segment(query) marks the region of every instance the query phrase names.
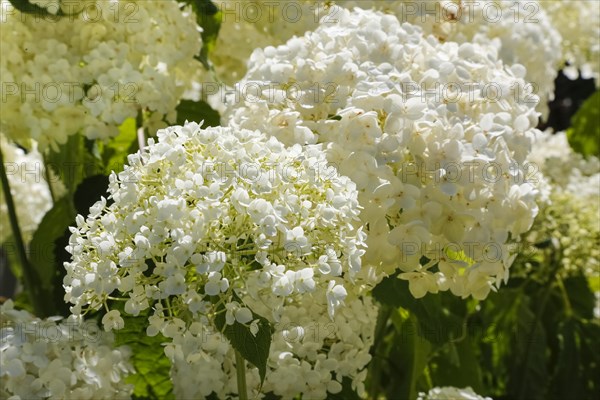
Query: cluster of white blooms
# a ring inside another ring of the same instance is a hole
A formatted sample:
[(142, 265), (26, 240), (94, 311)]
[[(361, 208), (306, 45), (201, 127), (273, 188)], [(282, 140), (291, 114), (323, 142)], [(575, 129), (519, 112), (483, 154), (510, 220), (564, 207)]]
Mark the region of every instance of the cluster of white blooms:
[[(367, 371), (365, 367), (371, 358), (369, 350), (373, 342), (373, 334), (377, 310), (370, 297), (346, 300), (346, 307), (337, 312), (332, 321), (327, 314), (327, 305), (321, 296), (302, 296), (285, 305), (279, 321), (274, 323), (275, 330), (270, 350), (265, 381), (261, 387), (257, 369), (247, 369), (247, 386), (251, 396), (255, 398), (269, 392), (284, 398), (293, 398), (299, 395), (312, 399), (325, 399), (329, 393), (333, 394), (341, 392), (343, 378), (349, 378), (352, 383), (352, 389), (363, 395), (364, 391), (364, 381)], [(221, 334), (208, 327), (195, 323), (187, 330), (174, 339), (167, 351), (173, 363), (171, 374), (177, 398), (205, 398), (212, 393), (219, 398), (235, 397), (237, 390), (235, 361), (231, 346)], [(263, 304), (260, 308), (268, 315), (268, 307)], [(258, 301), (253, 305), (260, 306)]]
[(528, 158), (536, 172), (540, 172), (549, 182), (553, 190), (568, 192), (583, 199), (600, 196), (600, 160), (595, 156), (585, 157), (573, 150), (568, 141), (566, 132), (562, 131), (553, 134), (550, 130), (543, 132), (538, 131), (532, 151)]
[[(416, 298), (430, 292), (449, 289), (458, 296), (485, 298), (490, 289), (508, 278), (508, 270), (514, 257), (506, 246), (530, 228), (537, 211), (534, 187), (528, 181), (526, 161), (537, 124), (537, 115), (521, 66), (504, 66), (493, 47), (473, 44), (440, 43), (432, 36), (424, 37), (419, 27), (401, 23), (392, 15), (357, 9), (352, 12), (339, 10), (338, 23), (324, 25), (300, 38), (290, 39), (285, 45), (256, 50), (252, 56), (247, 74), (237, 87), (251, 86), (264, 88), (242, 98), (230, 98), (224, 121), (237, 127), (267, 131), (286, 143), (327, 143), (328, 160), (357, 184), (362, 211), (361, 218), (368, 230), (368, 248), (364, 261), (389, 273), (400, 267)], [(471, 262), (452, 262), (457, 257)]]
[(598, 39), (600, 35), (600, 8), (596, 0), (563, 0), (559, 1), (541, 1), (540, 3), (563, 38), (562, 44), (564, 60), (570, 65), (563, 70), (570, 79), (576, 79), (580, 73), (583, 78), (594, 78), (598, 87), (600, 83), (600, 43)]
[[(217, 2), (224, 14), (222, 27), (223, 33), (218, 40), (212, 58), (220, 77), (228, 84), (232, 84), (241, 78), (246, 70), (246, 63), (253, 49), (280, 45), (292, 37), (316, 29), (320, 20), (321, 25), (333, 25), (340, 19), (341, 7), (350, 9), (357, 8), (379, 10), (396, 16), (400, 21), (421, 26), (425, 34), (431, 34), (443, 42), (453, 41), (459, 43), (475, 42), (496, 47), (500, 58), (506, 64), (522, 64), (526, 69), (525, 79), (532, 85), (534, 93), (541, 98), (538, 109), (545, 117), (548, 112), (547, 102), (553, 98), (554, 80), (562, 60), (561, 36), (550, 21), (549, 17), (537, 1), (508, 1), (486, 0), (466, 3), (456, 0), (386, 1), (374, 0), (340, 0), (333, 2), (317, 2), (302, 0), (287, 3), (283, 2), (226, 0)], [(586, 36), (592, 41), (599, 34)]]
[[(488, 0), (476, 1), (444, 0), (362, 1), (346, 1), (342, 0), (335, 3), (348, 8), (355, 6), (363, 8), (372, 8), (396, 15), (400, 21), (421, 26), (425, 34), (432, 34), (442, 42), (453, 41), (459, 43), (469, 42), (494, 45), (497, 49), (499, 57), (506, 65), (521, 64), (526, 68), (525, 79), (533, 85), (534, 91), (541, 99), (537, 109), (546, 117), (548, 112), (547, 102), (553, 99), (554, 81), (562, 60), (561, 37), (556, 28), (537, 0)], [(559, 1), (549, 1), (544, 3), (562, 3)], [(560, 6), (560, 14), (564, 7)]]
[[(72, 255), (72, 262), (66, 263), (65, 300), (74, 304), (72, 311), (78, 315), (87, 306), (97, 309), (106, 304), (107, 299), (116, 289), (125, 297), (125, 313), (136, 315), (152, 306), (154, 310), (147, 333), (153, 336), (159, 332), (170, 338), (192, 321), (211, 322), (217, 313), (226, 311), (228, 323), (250, 324), (253, 319), (250, 309), (233, 298), (234, 294), (242, 298), (248, 295), (269, 304), (271, 315), (265, 317), (277, 319), (286, 298), (298, 294), (321, 293), (328, 306), (328, 314), (331, 319), (351, 288), (347, 284), (360, 274), (365, 234), (353, 225), (358, 221), (359, 209), (355, 184), (327, 165), (325, 154), (320, 145), (303, 148), (298, 145), (287, 148), (275, 139), (256, 131), (226, 128), (201, 128), (195, 122), (158, 131), (158, 143), (151, 139), (144, 153), (131, 155), (124, 171), (110, 176), (109, 200), (103, 198), (90, 208), (89, 217), (78, 216), (67, 249)], [(124, 324), (118, 310), (112, 310), (103, 317), (104, 329), (120, 328)], [(257, 284), (245, 284), (253, 278)]]
[(435, 387), (427, 393), (421, 392), (416, 400), (493, 400), (489, 397), (484, 397), (479, 395), (474, 392), (472, 388), (468, 387), (462, 389), (454, 387)]
[(134, 371), (129, 362), (130, 350), (126, 347), (113, 348), (112, 333), (104, 333), (93, 322), (80, 323), (71, 317), (63, 322), (57, 322), (60, 318), (39, 319), (27, 312), (14, 309), (13, 301), (9, 300), (0, 307), (0, 313), (2, 324), (0, 331), (0, 397), (13, 400), (26, 399), (125, 399), (130, 398), (133, 386), (124, 383), (124, 378)]
[[(43, 161), (35, 146), (27, 153), (22, 149), (10, 143), (2, 136), (0, 140), (0, 145), (3, 156), (5, 169), (16, 209), (17, 217), (22, 237), (26, 243), (30, 241), (34, 233), (45, 214), (52, 206), (52, 198), (48, 184), (43, 175)], [(11, 235), (11, 226), (9, 221), (8, 210), (4, 197), (3, 190), (0, 186), (0, 243), (5, 242)]]
[(540, 209), (540, 213), (526, 239), (531, 244), (553, 239), (560, 247), (561, 273), (567, 275), (573, 272), (583, 271), (589, 278), (600, 279), (600, 227), (597, 222), (600, 202), (600, 160), (592, 155), (586, 158), (572, 150), (564, 132), (553, 134), (549, 132), (540, 132), (529, 157), (538, 173), (543, 176), (549, 189), (548, 198)]
[(37, 140), (40, 150), (65, 142), (68, 136), (82, 131), (88, 138), (105, 138), (118, 134), (118, 127), (125, 119), (135, 117), (141, 112), (151, 115), (144, 118), (150, 131), (164, 125), (163, 118), (173, 122), (175, 118), (175, 108), (190, 78), (201, 65), (194, 57), (198, 54), (202, 45), (195, 16), (189, 8), (182, 9), (176, 1), (101, 1), (62, 2), (64, 16), (24, 14), (18, 11), (6, 0), (2, 0), (0, 15), (0, 37), (3, 56), (0, 61), (0, 72), (3, 82), (2, 129), (10, 138), (27, 147), (29, 139)]

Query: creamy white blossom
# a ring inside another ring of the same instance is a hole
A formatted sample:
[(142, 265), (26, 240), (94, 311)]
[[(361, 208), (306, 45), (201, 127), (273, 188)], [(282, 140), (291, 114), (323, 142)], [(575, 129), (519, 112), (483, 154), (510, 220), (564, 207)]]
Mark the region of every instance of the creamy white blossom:
[[(281, 311), (286, 298), (312, 293), (329, 299), (329, 316), (333, 319), (336, 309), (342, 306), (345, 289), (359, 274), (365, 234), (357, 228), (359, 209), (355, 184), (329, 167), (321, 145), (286, 147), (274, 138), (255, 131), (227, 128), (201, 128), (195, 122), (158, 131), (158, 140), (151, 139), (143, 154), (132, 154), (124, 171), (110, 176), (109, 198), (101, 200), (91, 207), (89, 217), (78, 215), (67, 250), (72, 254), (72, 262), (66, 263), (65, 300), (74, 304), (73, 311), (79, 313), (85, 308), (99, 309), (115, 289), (127, 300), (125, 311), (133, 315), (154, 306), (148, 333), (162, 332), (168, 337), (172, 324), (212, 319), (216, 313), (226, 311), (227, 323), (249, 324), (253, 318), (247, 307), (233, 298), (248, 296), (267, 302), (273, 315)], [(104, 329), (119, 329), (124, 325), (118, 310), (111, 310), (103, 319)], [(341, 268), (323, 272), (318, 266), (319, 258), (327, 254), (338, 257)], [(334, 283), (331, 293), (316, 289), (328, 287)], [(215, 295), (223, 302), (210, 302)], [(255, 285), (246, 284), (251, 279), (257, 280)]]
[(174, 123), (176, 106), (192, 76), (202, 65), (193, 57), (198, 54), (202, 45), (195, 16), (189, 8), (181, 9), (176, 1), (101, 1), (61, 2), (65, 16), (22, 14), (7, 1), (3, 0), (0, 15), (0, 37), (3, 56), (0, 62), (0, 72), (3, 81), (2, 130), (9, 138), (28, 148), (30, 139), (37, 140), (40, 150), (66, 142), (67, 137), (81, 131), (90, 139), (111, 137), (118, 134), (118, 126), (128, 118), (135, 118), (141, 112), (151, 115), (144, 120), (150, 130), (166, 126), (162, 118)]
[(0, 315), (2, 320), (0, 350), (0, 394), (2, 398), (19, 399), (69, 398), (74, 399), (129, 399), (134, 386), (125, 383), (123, 378), (134, 372), (129, 362), (130, 350), (126, 347), (114, 347), (112, 334), (102, 332), (95, 323), (88, 321), (82, 322), (72, 317), (60, 322), (58, 317), (42, 320), (25, 311), (14, 309), (13, 300), (9, 300), (0, 307)]
[[(249, 57), (253, 49), (280, 45), (294, 36), (300, 36), (321, 26), (335, 25), (341, 17), (343, 8), (350, 9), (357, 8), (378, 10), (395, 16), (401, 21), (421, 26), (425, 34), (433, 35), (442, 42), (475, 43), (494, 46), (497, 50), (500, 59), (508, 65), (519, 64), (525, 67), (527, 80), (536, 94), (541, 98), (538, 109), (545, 117), (548, 112), (547, 102), (553, 99), (554, 80), (562, 63), (561, 35), (539, 1), (486, 0), (474, 2), (464, 2), (457, 0), (388, 1), (384, 0), (342, 0), (326, 2), (316, 2), (308, 0), (293, 1), (290, 5), (283, 2), (226, 0), (218, 2), (224, 14), (223, 35), (219, 37), (212, 58), (220, 77), (228, 84), (232, 84), (241, 78), (245, 72)], [(556, 4), (556, 13), (565, 19), (560, 2), (541, 2)], [(598, 38), (598, 33), (587, 30), (588, 35), (581, 34), (574, 37)], [(586, 7), (573, 7), (583, 11), (589, 9), (594, 1), (587, 1)], [(594, 22), (586, 21), (578, 26), (586, 27), (595, 26)], [(581, 18), (585, 18), (586, 12), (575, 11)], [(598, 10), (591, 10), (593, 21)], [(573, 25), (571, 20), (569, 24), (561, 23), (562, 27)], [(599, 46), (591, 44), (593, 52)]]
[(413, 292), (420, 294), (448, 289), (460, 297), (472, 296), (481, 299), (508, 278), (508, 270), (515, 256), (507, 247), (530, 227), (537, 212), (536, 191), (527, 174), (526, 156), (530, 151), (537, 123), (536, 99), (526, 81), (524, 67), (503, 65), (494, 46), (453, 42), (441, 43), (432, 36), (425, 37), (419, 27), (400, 23), (395, 16), (358, 9), (352, 12), (339, 10), (337, 24), (325, 24), (299, 38), (292, 38), (285, 45), (256, 50), (251, 58), (247, 75), (236, 87), (252, 86), (262, 88), (243, 98), (232, 95), (223, 122), (241, 128), (260, 129), (273, 135), (287, 144), (326, 143), (328, 161), (356, 183), (363, 212), (360, 217), (368, 228), (366, 263), (388, 274), (398, 269), (411, 275), (402, 276), (420, 287)]
[(585, 157), (577, 153), (570, 147), (565, 132), (552, 133), (548, 132), (540, 132), (536, 137), (533, 150), (529, 158), (539, 176), (543, 177), (542, 184), (545, 188), (545, 197), (541, 203), (540, 213), (526, 239), (529, 244), (551, 241), (560, 260), (561, 266), (559, 274), (565, 276), (582, 273), (591, 280), (600, 280), (600, 227), (598, 223), (598, 216), (600, 212), (600, 160), (594, 156)]
[[(202, 128), (195, 122), (158, 131), (158, 141), (151, 139), (142, 154), (129, 155), (129, 164), (122, 173), (110, 175), (109, 199), (102, 199), (90, 208), (90, 216), (77, 216), (77, 228), (73, 227), (68, 250), (72, 255), (65, 278), (66, 300), (74, 304), (72, 311), (76, 313), (109, 305), (106, 298), (122, 297), (125, 301), (125, 313), (135, 315), (151, 307), (146, 334), (153, 336), (160, 332), (171, 340), (164, 351), (172, 362), (172, 377), (177, 395), (186, 398), (202, 398), (214, 393), (221, 397), (237, 392), (232, 346), (220, 333), (214, 319), (222, 312), (226, 324), (244, 324), (256, 336), (260, 322), (253, 313), (264, 317), (276, 327), (271, 352), (268, 377), (262, 390), (289, 395), (301, 392), (312, 398), (325, 398), (327, 392), (336, 393), (343, 377), (351, 378), (356, 389), (363, 390), (376, 311), (369, 298), (363, 299), (373, 282), (361, 268), (365, 236), (360, 225), (356, 185), (328, 165), (322, 145), (286, 147), (275, 138), (255, 131), (232, 128)], [(304, 326), (315, 323), (343, 330), (328, 338), (319, 332), (309, 345), (308, 339), (293, 346), (286, 341), (291, 321)], [(285, 386), (279, 376), (280, 371), (296, 371), (296, 366), (310, 376), (318, 376), (315, 384), (310, 377), (300, 389), (289, 374)], [(102, 319), (105, 330), (120, 329), (125, 324), (120, 311), (112, 309)], [(250, 390), (258, 391), (260, 385), (256, 369), (247, 369)], [(281, 351), (289, 353), (289, 369), (284, 369), (277, 361)], [(324, 370), (319, 364), (329, 357), (338, 361), (328, 361)]]
[(564, 59), (568, 65), (564, 70), (567, 77), (575, 80), (580, 74), (584, 78), (595, 78), (597, 88), (600, 84), (600, 31), (600, 8), (598, 2), (594, 0), (561, 0), (559, 1), (541, 1), (540, 4), (548, 15), (553, 25), (562, 35), (562, 51)]
[(600, 161), (597, 157), (592, 155), (585, 157), (575, 151), (571, 148), (565, 131), (553, 133), (549, 131), (541, 132), (537, 131), (532, 151), (528, 158), (532, 166), (532, 171), (537, 172), (542, 176), (547, 179), (553, 190), (569, 193), (583, 199), (593, 198), (599, 196), (600, 190)]
[(370, 0), (346, 1), (342, 0), (335, 3), (345, 7), (373, 8), (395, 15), (401, 21), (421, 26), (425, 34), (432, 34), (442, 42), (475, 43), (494, 46), (497, 50), (499, 58), (507, 65), (519, 64), (525, 67), (526, 72), (525, 77), (541, 100), (537, 109), (547, 118), (548, 112), (547, 101), (554, 99), (554, 80), (562, 62), (561, 32), (560, 25), (551, 20), (545, 11), (546, 3), (556, 3), (557, 13), (564, 15), (563, 10), (569, 6), (558, 1), (516, 0), (486, 0), (478, 1), (444, 0), (418, 0), (388, 1)]
[[(247, 387), (252, 398), (267, 393), (286, 398), (293, 398), (299, 395), (312, 399), (325, 399), (329, 395), (339, 393), (342, 389), (342, 379), (347, 378), (352, 381), (351, 389), (363, 396), (366, 367), (372, 358), (369, 352), (373, 339), (377, 309), (370, 296), (351, 298), (332, 320), (328, 317), (326, 300), (320, 295), (298, 297), (285, 305), (278, 321), (272, 320), (275, 328), (268, 358), (266, 379), (262, 386), (256, 368), (248, 368), (246, 373)], [(237, 393), (235, 358), (233, 349), (221, 333), (201, 324), (193, 323), (188, 330), (175, 337), (167, 351), (173, 363), (171, 374), (177, 398), (205, 398), (212, 394), (220, 398), (236, 397)], [(248, 299), (257, 310), (269, 316), (269, 307), (264, 304)]]

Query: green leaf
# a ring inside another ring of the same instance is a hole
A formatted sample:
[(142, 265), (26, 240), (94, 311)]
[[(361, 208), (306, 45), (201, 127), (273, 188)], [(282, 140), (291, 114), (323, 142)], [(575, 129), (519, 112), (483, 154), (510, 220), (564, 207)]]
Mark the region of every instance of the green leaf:
[(70, 136), (65, 144), (59, 146), (58, 151), (50, 151), (47, 158), (47, 164), (61, 179), (67, 189), (68, 195), (72, 195), (79, 184), (88, 176), (92, 176), (102, 172), (104, 169), (100, 162), (92, 153), (88, 148), (85, 138), (80, 134)]
[(401, 307), (411, 312), (418, 319), (419, 335), (434, 344), (441, 344), (461, 336), (463, 328), (463, 317), (466, 313), (466, 302), (449, 293), (427, 294), (424, 298), (416, 299), (409, 293), (408, 282), (397, 278), (397, 273), (382, 280), (374, 289), (372, 293), (373, 297), (382, 304), (394, 307)]
[[(435, 357), (432, 361), (434, 368), (432, 368), (432, 379), (436, 386), (472, 387), (476, 393), (482, 393), (484, 389), (481, 376), (480, 363), (475, 351), (478, 344), (470, 336), (462, 340), (450, 343), (447, 351), (443, 352)], [(454, 357), (456, 357), (456, 362), (452, 362)], [(453, 353), (452, 357), (447, 353)]]
[(567, 135), (569, 143), (574, 150), (586, 156), (593, 155), (600, 155), (599, 143), (600, 143), (600, 113), (600, 89), (587, 99), (571, 120), (572, 124), (571, 128), (567, 130)]
[(586, 319), (592, 319), (596, 300), (594, 294), (590, 289), (587, 278), (583, 274), (576, 276), (572, 276), (564, 279), (564, 285), (572, 310), (576, 316)]
[[(62, 260), (57, 260), (55, 256), (57, 252), (56, 245), (56, 241), (64, 235), (65, 231), (75, 218), (75, 213), (67, 196), (57, 201), (54, 205), (45, 215), (33, 236), (29, 248), (29, 255), (30, 263), (37, 273), (40, 279), (41, 288), (47, 297), (47, 301), (55, 303), (55, 314), (59, 305), (64, 305), (63, 297), (64, 293), (60, 284), (57, 285), (57, 281), (62, 282), (60, 278), (64, 272), (63, 269)], [(58, 294), (59, 298), (55, 298)]]
[(580, 365), (579, 363), (580, 378), (586, 394), (581, 398), (598, 398), (600, 391), (600, 382), (597, 378), (600, 374), (600, 353), (598, 350), (600, 347), (600, 322), (597, 318), (591, 321), (585, 320), (578, 320), (578, 329), (580, 342)]
[[(534, 303), (537, 307), (534, 312), (531, 307), (532, 303), (530, 297), (520, 291), (515, 297), (511, 308), (507, 309), (503, 318), (498, 324), (500, 332), (512, 332), (508, 339), (505, 357), (505, 364), (510, 367), (508, 371), (507, 392), (516, 399), (544, 399), (549, 377), (547, 366), (547, 355), (546, 351), (547, 345), (545, 329), (541, 323), (538, 309), (540, 304)], [(506, 289), (504, 295), (510, 295)]]
[[(43, 20), (53, 20), (57, 17), (66, 15), (58, 6), (57, 14), (55, 15), (51, 13), (44, 8), (39, 6), (32, 3), (28, 0), (9, 0), (12, 5), (18, 10), (23, 13), (35, 15), (36, 19)], [(51, 6), (56, 7), (60, 4), (57, 2)]]
[(395, 397), (399, 399), (415, 399), (418, 393), (417, 384), (422, 376), (427, 365), (433, 348), (430, 342), (422, 337), (417, 332), (417, 321), (413, 314), (407, 318), (401, 317), (401, 313), (397, 313), (392, 316), (392, 320), (396, 328), (396, 332), (392, 357), (401, 361), (399, 370), (392, 369), (392, 374), (391, 378), (398, 382), (393, 391)]
[(590, 276), (588, 279), (588, 281), (589, 287), (592, 292), (596, 292), (600, 291), (600, 277), (596, 275), (597, 276)]
[[(477, 335), (477, 351), (483, 383), (486, 388), (494, 390), (490, 395), (494, 398), (501, 396), (512, 399), (524, 399), (531, 400), (544, 398), (549, 382), (546, 334), (541, 322), (545, 307), (550, 306), (544, 305), (548, 286), (534, 284), (530, 281), (516, 288), (504, 288), (495, 293), (491, 293), (485, 301), (480, 303), (480, 311), (474, 315), (483, 328)], [(534, 302), (528, 294), (534, 295)], [(535, 313), (531, 308), (535, 305)]]
[(553, 398), (559, 399), (570, 398), (584, 398), (580, 378), (580, 351), (579, 344), (580, 340), (576, 322), (572, 317), (561, 323), (558, 330), (560, 346), (560, 351), (557, 362), (557, 368), (553, 384), (554, 388), (550, 392)]
[[(18, 256), (16, 244), (12, 233), (4, 242), (0, 244), (5, 255), (7, 259), (7, 263), (10, 270), (14, 276), (19, 281), (23, 279), (23, 267)], [(3, 226), (2, 229), (6, 229)]]
[(109, 175), (112, 171), (121, 172), (124, 166), (127, 162), (127, 156), (137, 151), (139, 147), (137, 137), (137, 133), (136, 118), (127, 118), (119, 128), (119, 135), (113, 138), (103, 147), (102, 158), (105, 167), (104, 172)]
[(200, 101), (182, 100), (177, 107), (177, 125), (183, 125), (187, 119), (187, 121), (199, 122), (204, 121), (203, 127), (212, 127), (220, 125), (220, 116), (218, 112), (213, 109), (204, 101)]
[[(89, 208), (99, 201), (101, 196), (107, 198), (108, 194), (107, 190), (109, 182), (109, 177), (105, 175), (96, 175), (87, 178), (80, 183), (75, 192), (74, 197), (74, 203), (76, 212), (83, 215), (89, 215)], [(111, 200), (107, 200), (107, 204), (110, 205)]]
[(32, 304), (31, 303), (28, 295), (26, 291), (22, 291), (18, 293), (13, 297), (14, 304), (14, 308), (17, 309), (21, 310), (25, 310), (35, 315), (35, 311)]
[(596, 321), (588, 321), (570, 317), (558, 324), (557, 334), (559, 339), (559, 349), (553, 374), (552, 383), (548, 392), (550, 399), (562, 400), (568, 398), (578, 399), (597, 398), (600, 387), (597, 377), (600, 373), (600, 355), (598, 351), (600, 347), (600, 323)]
[(137, 372), (127, 377), (126, 382), (134, 385), (134, 398), (153, 399), (159, 400), (174, 399), (172, 383), (170, 379), (170, 363), (164, 352), (162, 343), (169, 341), (160, 334), (151, 338), (145, 334), (147, 323), (147, 314), (134, 317), (122, 314), (125, 324), (124, 328), (115, 332), (115, 346), (128, 345), (132, 351), (131, 362)]
[(222, 14), (216, 5), (211, 0), (184, 0), (184, 3), (191, 5), (192, 8), (196, 15), (198, 25), (202, 27), (203, 30), (201, 35), (203, 44), (200, 55), (196, 58), (203, 63), (205, 68), (210, 69), (210, 65), (208, 59), (210, 53), (213, 49), (216, 43), (222, 20)]
[(85, 179), (80, 183), (75, 191), (72, 199), (66, 196), (57, 201), (51, 209), (45, 215), (33, 236), (29, 248), (29, 257), (31, 265), (38, 273), (42, 289), (47, 297), (47, 301), (52, 304), (54, 314), (68, 315), (68, 305), (63, 301), (64, 293), (62, 283), (65, 273), (63, 263), (70, 260), (70, 255), (65, 249), (69, 244), (69, 226), (75, 225), (75, 217), (77, 213), (87, 215), (91, 206), (103, 195), (106, 197), (106, 191), (108, 184), (108, 178), (102, 174)]
[[(262, 384), (266, 375), (266, 367), (274, 329), (267, 319), (259, 315), (252, 312), (253, 320), (258, 319), (258, 331), (255, 337), (251, 332), (248, 326), (243, 325), (236, 321), (231, 325), (226, 324), (225, 308), (222, 305), (215, 319), (215, 323), (217, 327), (225, 336), (230, 342), (233, 348), (241, 354), (243, 358), (258, 368)], [(234, 295), (235, 300), (242, 304), (242, 302)]]

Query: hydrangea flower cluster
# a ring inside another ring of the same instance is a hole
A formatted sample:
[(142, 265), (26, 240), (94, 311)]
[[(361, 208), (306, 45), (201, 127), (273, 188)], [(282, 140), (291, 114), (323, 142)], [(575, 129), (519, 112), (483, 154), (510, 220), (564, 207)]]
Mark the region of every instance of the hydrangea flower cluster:
[(529, 160), (550, 184), (553, 190), (565, 191), (585, 199), (591, 197), (598, 196), (600, 181), (600, 160), (595, 156), (584, 157), (572, 149), (564, 131), (553, 133), (549, 131), (542, 132), (538, 131), (536, 135), (535, 142), (531, 153), (528, 157)]
[[(45, 214), (52, 206), (52, 196), (47, 182), (43, 175), (43, 162), (41, 154), (37, 150), (35, 144), (32, 149), (27, 153), (22, 149), (10, 143), (2, 136), (0, 140), (1, 151), (4, 157), (4, 167), (6, 171), (13, 198), (19, 200), (15, 202), (17, 217), (22, 237), (26, 243), (30, 241), (34, 233)], [(8, 211), (2, 188), (0, 188), (0, 243), (4, 243), (11, 235)], [(58, 179), (52, 179), (54, 189), (58, 196), (64, 190)]]
[(0, 332), (0, 394), (1, 398), (20, 399), (64, 398), (79, 399), (129, 399), (134, 386), (124, 383), (124, 378), (134, 371), (129, 362), (130, 350), (126, 347), (113, 348), (112, 334), (104, 333), (92, 322), (78, 323), (73, 317), (59, 323), (59, 317), (42, 320), (35, 317), (28, 312), (14, 309), (13, 301), (9, 300), (0, 307), (2, 325)]
[[(257, 369), (247, 369), (246, 378), (250, 396), (255, 397), (265, 393), (271, 393), (284, 398), (293, 398), (301, 395), (305, 398), (317, 399), (341, 392), (343, 378), (352, 379), (352, 389), (363, 395), (366, 371), (365, 367), (370, 360), (369, 350), (373, 342), (373, 334), (377, 310), (370, 297), (346, 299), (346, 306), (336, 313), (333, 320), (329, 319), (324, 295), (318, 295), (298, 297), (284, 306), (280, 320), (276, 323), (268, 361), (266, 379), (261, 387)], [(212, 394), (220, 398), (228, 398), (237, 396), (236, 371), (232, 349), (227, 340), (218, 332), (197, 323), (172, 341), (168, 353), (173, 364), (171, 376), (177, 398), (205, 398)], [(268, 311), (263, 304), (261, 310)]]
[[(371, 0), (340, 0), (333, 2), (315, 2), (307, 0), (295, 1), (291, 7), (282, 2), (252, 1), (252, 6), (236, 1), (219, 2), (225, 12), (223, 30), (212, 57), (220, 76), (228, 84), (232, 84), (241, 78), (246, 70), (246, 63), (253, 49), (280, 45), (294, 36), (300, 36), (317, 28), (319, 20), (322, 25), (335, 24), (339, 19), (341, 8), (352, 9), (356, 7), (378, 10), (395, 16), (401, 21), (421, 26), (425, 34), (432, 34), (442, 42), (479, 43), (496, 47), (500, 58), (506, 64), (522, 64), (526, 69), (526, 79), (533, 87), (535, 94), (542, 98), (537, 109), (546, 117), (548, 112), (547, 102), (552, 99), (557, 71), (562, 62), (561, 36), (550, 20), (543, 7), (536, 1), (504, 1), (488, 0), (466, 3), (456, 0), (391, 1)], [(576, 36), (594, 38), (599, 35), (588, 35)], [(531, 52), (535, 48), (544, 53)], [(589, 21), (582, 26), (591, 26)]]
[[(600, 279), (600, 228), (597, 222), (600, 187), (600, 182), (596, 181), (596, 187), (597, 193), (595, 197), (583, 198), (574, 193), (555, 190), (551, 192), (549, 199), (550, 203), (541, 208), (540, 214), (526, 238), (529, 243), (538, 243), (554, 239), (560, 248), (561, 274), (567, 276), (574, 273), (582, 272), (587, 276), (593, 279)], [(590, 203), (596, 206), (590, 207)]]
[(427, 393), (421, 392), (416, 400), (493, 400), (489, 397), (484, 397), (477, 394), (469, 387), (465, 388), (447, 387), (437, 387), (432, 389)]
[[(247, 295), (269, 305), (270, 318), (278, 321), (285, 299), (296, 294), (307, 296), (320, 288), (331, 319), (351, 288), (346, 284), (360, 273), (365, 234), (354, 226), (358, 220), (359, 209), (355, 184), (326, 165), (325, 153), (320, 145), (304, 148), (298, 145), (287, 148), (277, 140), (255, 131), (219, 127), (202, 129), (195, 122), (158, 131), (158, 143), (151, 139), (144, 153), (131, 155), (124, 171), (110, 176), (109, 199), (102, 199), (90, 208), (90, 216), (77, 216), (77, 228), (72, 228), (69, 249), (73, 262), (66, 263), (65, 300), (74, 304), (72, 311), (78, 315), (87, 307), (97, 310), (119, 291), (125, 301), (125, 312), (134, 316), (152, 306), (154, 310), (147, 333), (152, 336), (160, 332), (170, 338), (192, 321), (209, 324), (216, 313), (226, 312), (227, 323), (251, 324), (253, 319), (251, 311), (233, 298), (234, 293), (242, 299)], [(113, 309), (102, 318), (105, 329), (119, 329), (124, 323), (118, 310)]]
[(540, 214), (527, 236), (527, 242), (536, 243), (552, 239), (560, 246), (561, 262), (561, 273), (568, 275), (574, 272), (583, 271), (589, 278), (600, 279), (600, 227), (597, 222), (600, 199), (600, 160), (592, 155), (586, 158), (572, 150), (564, 132), (553, 134), (546, 132), (540, 132), (529, 158), (544, 176), (548, 193), (547, 198), (540, 210)]
[[(135, 118), (141, 112), (149, 113), (145, 123), (151, 131), (165, 125), (162, 119), (174, 122), (176, 106), (190, 78), (201, 65), (195, 58), (202, 46), (195, 16), (189, 8), (181, 9), (177, 1), (99, 1), (63, 2), (65, 16), (23, 14), (15, 9), (7, 0), (2, 0), (0, 16), (0, 37), (3, 54), (0, 64), (0, 72), (3, 78), (3, 107), (2, 130), (9, 138), (26, 147), (30, 139), (37, 140), (41, 152), (47, 147), (67, 142), (67, 137), (81, 131), (90, 139), (105, 138), (118, 134), (118, 126), (127, 118)], [(53, 10), (58, 12), (55, 1)]]
[(507, 245), (529, 229), (537, 212), (534, 187), (528, 181), (526, 161), (537, 126), (537, 116), (522, 66), (507, 67), (499, 60), (495, 47), (473, 44), (441, 43), (431, 36), (424, 37), (419, 27), (401, 23), (392, 15), (357, 9), (338, 13), (338, 23), (324, 25), (300, 38), (290, 39), (285, 45), (256, 50), (252, 55), (247, 76), (238, 84), (263, 88), (242, 99), (231, 98), (224, 121), (240, 128), (259, 129), (272, 134), (285, 143), (328, 143), (327, 159), (356, 183), (363, 212), (360, 217), (368, 228), (368, 248), (364, 261), (389, 273), (399, 268), (409, 280), (412, 293), (419, 298), (426, 293), (449, 289), (458, 296), (485, 299), (490, 289), (508, 278), (508, 270), (514, 258)]
[(597, 2), (593, 0), (563, 0), (559, 1), (545, 1), (539, 2), (562, 37), (563, 57), (569, 66), (563, 70), (570, 79), (576, 79), (580, 73), (583, 78), (595, 78), (596, 86), (600, 86), (600, 44), (597, 39), (600, 35), (600, 9)]
[(497, 48), (499, 58), (507, 65), (520, 64), (526, 68), (525, 79), (534, 86), (534, 91), (541, 99), (537, 109), (546, 117), (548, 113), (547, 102), (553, 99), (555, 77), (562, 61), (561, 36), (540, 3), (556, 3), (561, 10), (560, 2), (545, 2), (517, 0), (487, 0), (472, 2), (465, 2), (458, 0), (385, 1), (371, 0), (346, 1), (342, 0), (335, 3), (348, 8), (355, 7), (372, 8), (396, 15), (400, 21), (421, 26), (425, 34), (432, 34), (442, 42), (475, 43), (491, 45)]

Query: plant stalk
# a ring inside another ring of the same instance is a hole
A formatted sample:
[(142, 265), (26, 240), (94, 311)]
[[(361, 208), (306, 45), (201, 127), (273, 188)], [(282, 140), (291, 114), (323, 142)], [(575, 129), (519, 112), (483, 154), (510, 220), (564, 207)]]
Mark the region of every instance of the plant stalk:
[(236, 367), (237, 379), (238, 392), (240, 400), (248, 400), (247, 388), (246, 379), (246, 374), (245, 361), (239, 352), (240, 351), (235, 350)]
[(369, 368), (370, 386), (369, 391), (371, 399), (375, 400), (378, 398), (381, 384), (381, 376), (380, 376), (382, 365), (381, 366), (382, 360), (381, 354), (384, 349), (384, 339), (388, 321), (393, 310), (393, 308), (385, 305), (381, 305), (378, 315), (375, 328), (374, 341), (372, 348), (372, 359)]
[(36, 315), (41, 318), (49, 316), (49, 311), (47, 306), (50, 304), (47, 299), (44, 298), (39, 277), (28, 260), (25, 246), (19, 226), (14, 200), (12, 196), (4, 162), (4, 156), (0, 147), (0, 180), (1, 180), (11, 228), (16, 247), (17, 256), (22, 267), (23, 278), (25, 287)]
[(56, 197), (52, 186), (50, 168), (49, 164), (47, 160), (47, 157), (45, 153), (42, 153), (44, 172), (44, 179), (46, 180), (53, 205), (56, 203)]

